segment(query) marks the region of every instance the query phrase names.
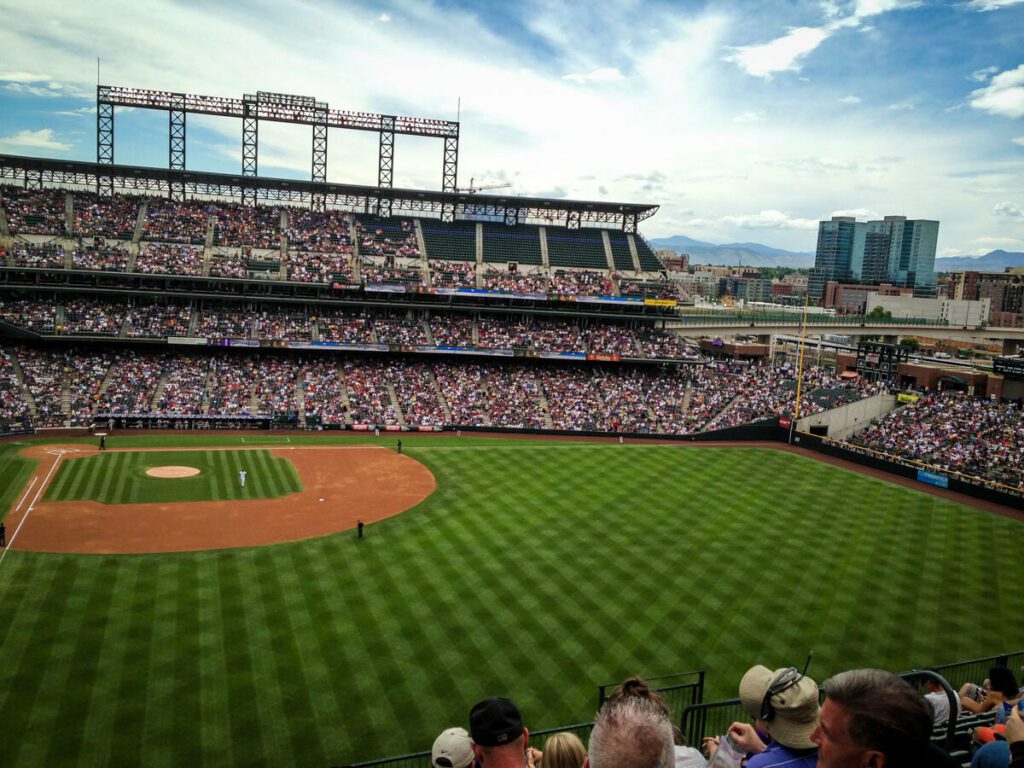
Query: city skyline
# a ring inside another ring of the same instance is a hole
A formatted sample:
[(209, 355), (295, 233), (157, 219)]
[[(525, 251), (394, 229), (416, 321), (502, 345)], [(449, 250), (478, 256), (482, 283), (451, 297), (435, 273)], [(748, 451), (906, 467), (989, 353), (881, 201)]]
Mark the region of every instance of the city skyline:
[[(818, 221), (842, 214), (877, 220), (884, 213), (943, 221), (937, 256), (1024, 250), (1024, 6), (1022, 0), (795, 2), (781, 6), (735, 0), (693, 3), (526, 3), (497, 7), (475, 2), (259, 3), (244, 9), (155, 1), (140, 7), (108, 2), (23, 4), (0, 0), (7, 22), (0, 32), (0, 152), (94, 161), (96, 57), (101, 57), (103, 83), (230, 96), (261, 90), (317, 96), (335, 108), (462, 120), (459, 185), (509, 183), (514, 194), (660, 204), (661, 211), (641, 229), (650, 239), (679, 234), (711, 242), (758, 242), (793, 251), (813, 252)], [(189, 169), (239, 172), (240, 124), (232, 120), (189, 118)], [(117, 162), (166, 166), (166, 115), (118, 110)], [(261, 125), (261, 175), (309, 178), (309, 132), (292, 126)], [(354, 183), (376, 183), (376, 135), (331, 131), (328, 179)], [(441, 153), (435, 142), (398, 137), (395, 156), (395, 186), (439, 188)]]

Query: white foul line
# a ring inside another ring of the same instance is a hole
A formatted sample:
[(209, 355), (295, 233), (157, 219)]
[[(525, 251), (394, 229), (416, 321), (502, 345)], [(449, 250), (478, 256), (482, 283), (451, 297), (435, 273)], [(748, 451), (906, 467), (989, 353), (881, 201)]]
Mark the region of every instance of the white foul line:
[(27, 488), (21, 499), (18, 503), (15, 509), (15, 512), (19, 511), (22, 505), (35, 484), (38, 480), (38, 476), (34, 476), (31, 483)]
[(21, 528), (24, 524), (46, 486), (50, 478), (63, 458), (63, 453), (55, 456), (55, 460), (49, 471), (37, 490), (23, 517), (19, 523), (6, 546), (0, 554), (0, 564), (2, 564), (4, 558), (12, 545)]

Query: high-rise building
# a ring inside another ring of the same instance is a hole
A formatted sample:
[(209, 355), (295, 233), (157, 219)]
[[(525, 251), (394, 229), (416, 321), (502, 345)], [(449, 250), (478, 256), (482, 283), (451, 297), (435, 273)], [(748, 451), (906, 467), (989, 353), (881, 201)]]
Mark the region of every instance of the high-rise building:
[(937, 289), (934, 265), (939, 221), (909, 220), (903, 216), (886, 216), (882, 221), (857, 222), (853, 217), (837, 216), (828, 221), (820, 221), (815, 265), (810, 274), (810, 295), (820, 301), (828, 282), (876, 284), (888, 282), (894, 285), (913, 288), (915, 296), (934, 297)]
[(849, 282), (852, 278), (854, 266), (858, 266), (863, 260), (863, 244), (866, 224), (856, 222), (854, 217), (836, 216), (829, 221), (820, 221), (819, 228), (815, 264), (809, 275), (809, 290), (813, 298), (820, 299), (823, 294), (825, 285), (830, 281)]

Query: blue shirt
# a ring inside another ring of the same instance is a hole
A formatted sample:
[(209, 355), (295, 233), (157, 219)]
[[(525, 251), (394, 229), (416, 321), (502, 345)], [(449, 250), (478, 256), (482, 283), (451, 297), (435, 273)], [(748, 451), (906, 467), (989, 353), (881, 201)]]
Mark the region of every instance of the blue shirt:
[(816, 768), (818, 761), (818, 752), (817, 748), (797, 750), (782, 745), (776, 742), (770, 742), (765, 751), (749, 758), (745, 764), (746, 768)]

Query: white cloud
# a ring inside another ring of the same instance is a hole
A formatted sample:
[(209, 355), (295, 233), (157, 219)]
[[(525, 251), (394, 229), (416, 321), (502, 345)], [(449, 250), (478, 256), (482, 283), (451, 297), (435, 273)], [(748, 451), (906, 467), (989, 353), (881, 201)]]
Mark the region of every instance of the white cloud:
[(851, 105), (855, 105), (861, 103), (862, 99), (854, 95), (848, 95), (837, 100), (844, 104)]
[(35, 85), (31, 83), (19, 82), (9, 82), (4, 86), (4, 90), (12, 93), (42, 97), (59, 97), (64, 95), (62, 87), (56, 83), (49, 83), (45, 85)]
[(766, 118), (764, 111), (748, 111), (734, 117), (733, 116), (732, 122), (740, 124), (764, 122)]
[(891, 111), (897, 112), (902, 111), (911, 111), (915, 109), (916, 105), (913, 100), (908, 99), (903, 101), (890, 104), (887, 108)]
[(391, 22), (392, 18), (388, 13), (382, 13), (377, 17), (377, 21), (382, 23), (386, 23)]
[(1024, 0), (970, 0), (968, 7), (973, 10), (983, 12), (992, 11), (1022, 3)]
[(864, 18), (892, 11), (910, 9), (920, 7), (922, 4), (921, 0), (857, 0), (854, 16), (858, 18)]
[(725, 59), (742, 67), (748, 74), (770, 80), (776, 72), (800, 71), (801, 60), (810, 54), (835, 33), (843, 29), (862, 27), (864, 19), (892, 11), (916, 8), (922, 4), (920, 0), (857, 0), (851, 15), (843, 16), (840, 6), (834, 2), (822, 3), (822, 10), (828, 22), (821, 26), (792, 28), (783, 36), (764, 44), (738, 47)]
[[(97, 110), (95, 106), (90, 106), (72, 110), (66, 110), (53, 112), (54, 115), (69, 117), (80, 117), (88, 115), (95, 115)], [(117, 110), (118, 114), (122, 114), (133, 111), (135, 110), (131, 107), (118, 107)]]
[(973, 71), (968, 77), (969, 80), (976, 82), (985, 82), (994, 74), (999, 71), (997, 66), (990, 66), (988, 67)]
[(788, 71), (799, 71), (801, 59), (813, 51), (828, 38), (830, 33), (822, 28), (800, 27), (791, 30), (784, 36), (762, 45), (738, 47), (725, 60), (737, 63), (751, 75), (769, 79), (777, 72)]
[(17, 148), (25, 148), (58, 151), (65, 151), (70, 149), (72, 145), (67, 143), (55, 140), (53, 129), (40, 129), (36, 131), (23, 130), (11, 136), (0, 138), (0, 149)]
[(6, 71), (0, 73), (0, 81), (25, 83), (53, 81), (53, 78), (46, 74), (41, 74), (22, 71)]
[(992, 213), (997, 216), (1001, 216), (1014, 219), (1024, 220), (1024, 210), (1018, 205), (1008, 201), (1004, 201), (997, 204), (993, 207)]
[(578, 83), (599, 82), (612, 82), (621, 81), (625, 79), (621, 72), (617, 68), (609, 67), (595, 69), (587, 73), (575, 73), (564, 75), (562, 79)]
[(972, 91), (970, 104), (973, 108), (985, 111), (991, 114), (1015, 118), (1024, 116), (1024, 63), (1013, 70), (1008, 70), (994, 76), (987, 87)]
[(721, 221), (743, 229), (783, 229), (814, 230), (818, 229), (818, 220), (791, 217), (779, 210), (764, 210), (756, 214), (734, 215), (723, 216)]
[(1022, 137), (1018, 137), (1011, 139), (1012, 142), (1021, 146), (1024, 146), (1024, 136), (1020, 136)]
[(836, 210), (831, 213), (829, 217), (840, 216), (854, 217), (858, 220), (878, 220), (883, 217), (873, 210), (862, 208), (856, 209)]

